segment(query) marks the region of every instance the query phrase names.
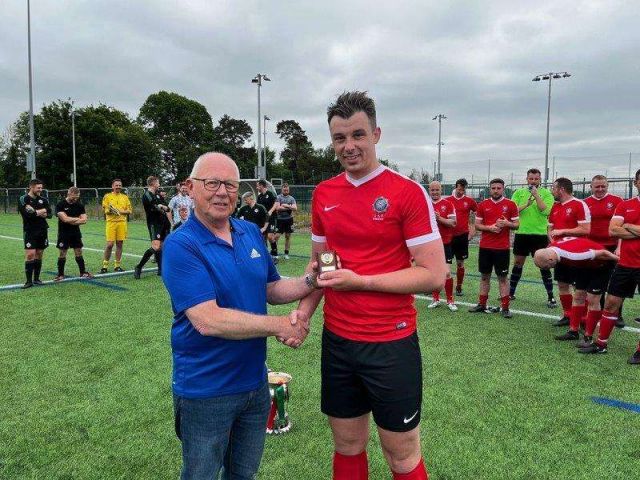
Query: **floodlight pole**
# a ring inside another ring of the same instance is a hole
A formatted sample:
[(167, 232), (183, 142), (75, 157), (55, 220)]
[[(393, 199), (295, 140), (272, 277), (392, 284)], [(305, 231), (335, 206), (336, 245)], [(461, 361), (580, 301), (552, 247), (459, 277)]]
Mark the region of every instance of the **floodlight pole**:
[(31, 168), (31, 179), (36, 179), (35, 138), (34, 120), (33, 111), (33, 97), (32, 72), (31, 49), (31, 37), (30, 14), (30, 0), (27, 0), (28, 20), (28, 54), (29, 100), (29, 121), (30, 143), (30, 161), (27, 162), (27, 166)]
[(71, 102), (71, 108), (72, 130), (72, 139), (73, 173), (73, 186), (77, 188), (77, 182), (76, 159), (76, 151), (75, 128), (75, 112), (73, 102)]
[(551, 85), (552, 79), (568, 78), (572, 75), (567, 72), (551, 72), (538, 75), (531, 80), (533, 81), (548, 80), (548, 104), (547, 113), (546, 136), (545, 164), (544, 171), (544, 186), (548, 185), (549, 171), (548, 165), (549, 149), (550, 114), (551, 96)]
[(261, 88), (263, 80), (266, 81), (271, 81), (266, 74), (262, 74), (258, 73), (252, 80), (252, 84), (253, 83), (257, 84), (257, 101), (258, 105), (257, 140), (257, 151), (258, 163), (257, 174), (258, 178), (266, 178), (266, 167), (263, 161), (262, 154), (262, 150), (261, 139), (262, 141), (261, 128), (262, 119), (261, 112)]
[(438, 114), (431, 120), (438, 120), (438, 128), (439, 126), (438, 135), (438, 148), (437, 171), (437, 175), (436, 179), (440, 182), (442, 178), (441, 173), (441, 146), (443, 145), (441, 141), (441, 124), (442, 120), (448, 118), (443, 114)]
[(270, 120), (272, 120), (266, 115), (264, 115), (263, 118), (263, 159), (265, 168), (266, 170), (266, 145), (267, 147), (266, 138), (266, 134), (267, 126), (266, 122)]

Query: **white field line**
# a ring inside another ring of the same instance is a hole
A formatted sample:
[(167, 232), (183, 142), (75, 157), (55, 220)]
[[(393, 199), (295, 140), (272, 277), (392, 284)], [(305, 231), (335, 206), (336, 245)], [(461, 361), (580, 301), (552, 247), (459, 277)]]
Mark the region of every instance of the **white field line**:
[[(527, 311), (510, 309), (512, 313), (522, 315), (552, 320), (556, 320), (560, 319), (560, 316)], [(111, 276), (123, 275), (132, 272), (113, 272), (115, 273), (101, 275), (95, 279)], [(626, 326), (622, 330), (640, 334), (640, 328)], [(477, 304), (460, 301), (455, 301), (456, 305), (470, 306), (474, 306)], [(22, 238), (0, 235), (0, 238), (22, 241), (24, 240)], [(432, 300), (432, 297), (424, 295), (415, 295), (416, 298), (426, 300)], [(140, 258), (142, 255), (122, 253), (125, 255)], [(1, 286), (0, 290), (11, 288), (15, 288), (15, 286)], [(87, 250), (102, 252), (103, 250), (88, 248), (84, 248)], [(143, 271), (152, 270), (156, 270), (154, 269), (146, 269)], [(288, 277), (282, 276), (282, 278), (290, 278)], [(68, 280), (76, 280), (72, 278)], [(443, 303), (443, 309), (445, 306)]]
[[(23, 238), (0, 235), (0, 238), (5, 239), (12, 240), (23, 241)], [(105, 249), (99, 249), (87, 247), (83, 247), (83, 250), (93, 251), (96, 252), (103, 253)], [(125, 256), (137, 258), (141, 258), (143, 256), (141, 255), (123, 252), (123, 256)], [(51, 246), (55, 246), (56, 245), (50, 244)], [(122, 273), (120, 272), (115, 272), (118, 273)]]

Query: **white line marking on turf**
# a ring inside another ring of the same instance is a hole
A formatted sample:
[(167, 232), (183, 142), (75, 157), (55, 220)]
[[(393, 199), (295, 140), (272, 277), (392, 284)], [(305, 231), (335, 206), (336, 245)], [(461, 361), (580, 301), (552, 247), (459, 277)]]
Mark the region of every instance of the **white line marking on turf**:
[[(6, 236), (4, 235), (0, 235), (0, 238), (7, 239), (11, 240), (24, 241), (23, 238)], [(99, 249), (87, 247), (83, 247), (84, 251), (85, 250), (102, 253), (104, 252), (104, 249)], [(123, 252), (123, 256), (125, 256), (137, 258), (141, 258), (143, 256), (141, 255)], [(119, 273), (121, 272), (117, 272), (115, 273)]]

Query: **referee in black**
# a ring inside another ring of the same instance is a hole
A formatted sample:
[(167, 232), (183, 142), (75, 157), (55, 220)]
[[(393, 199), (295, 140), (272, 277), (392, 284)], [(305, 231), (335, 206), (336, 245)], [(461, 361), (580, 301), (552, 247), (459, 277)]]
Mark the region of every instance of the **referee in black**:
[(140, 279), (143, 267), (152, 256), (154, 256), (158, 267), (157, 275), (161, 275), (161, 251), (162, 243), (170, 231), (170, 222), (168, 216), (169, 208), (159, 192), (159, 178), (150, 175), (147, 179), (147, 189), (142, 198), (142, 202), (146, 213), (147, 225), (151, 242), (151, 247), (145, 251), (140, 261), (136, 266), (134, 270), (134, 279)]
[(42, 266), (42, 260), (44, 249), (48, 248), (48, 225), (47, 218), (52, 218), (52, 211), (47, 198), (41, 196), (43, 189), (43, 182), (38, 179), (33, 179), (29, 182), (28, 193), (20, 197), (18, 209), (23, 219), (23, 232), (25, 255), (25, 267), (26, 281), (22, 288), (26, 289), (36, 285), (41, 285), (40, 274)]
[(269, 222), (266, 230), (263, 234), (269, 242), (271, 250), (271, 256), (275, 258), (277, 255), (277, 244), (275, 241), (275, 233), (277, 225), (277, 202), (275, 193), (268, 189), (266, 180), (260, 179), (257, 183), (258, 196), (257, 197), (257, 203), (263, 206), (267, 212), (268, 222)]

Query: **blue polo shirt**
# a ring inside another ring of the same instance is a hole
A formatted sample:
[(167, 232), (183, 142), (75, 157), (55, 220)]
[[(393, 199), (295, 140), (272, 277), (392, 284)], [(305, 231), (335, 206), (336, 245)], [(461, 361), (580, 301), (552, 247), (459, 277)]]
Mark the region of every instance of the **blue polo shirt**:
[(163, 246), (162, 265), (162, 277), (171, 299), (174, 316), (171, 332), (173, 363), (173, 390), (176, 395), (188, 398), (207, 398), (246, 392), (259, 388), (266, 380), (266, 338), (232, 340), (202, 335), (193, 327), (184, 310), (209, 300), (215, 300), (219, 306), (257, 314), (266, 314), (266, 286), (280, 277), (264, 244), (261, 233), (253, 223), (231, 218), (233, 247), (212, 233), (192, 214), (190, 220), (169, 236)]

